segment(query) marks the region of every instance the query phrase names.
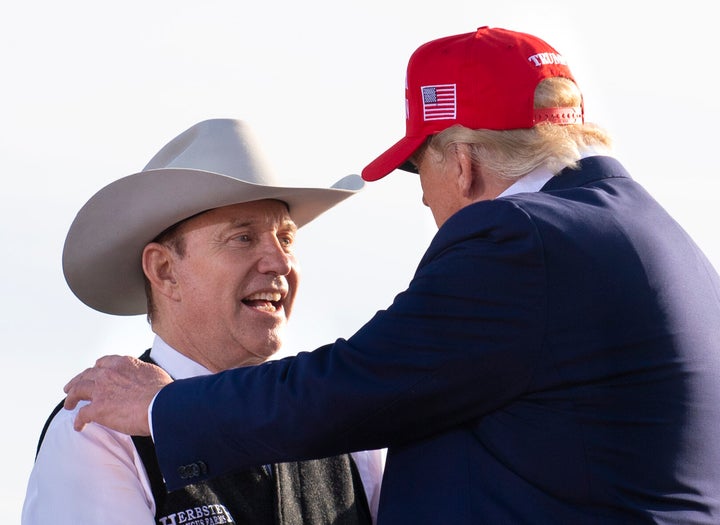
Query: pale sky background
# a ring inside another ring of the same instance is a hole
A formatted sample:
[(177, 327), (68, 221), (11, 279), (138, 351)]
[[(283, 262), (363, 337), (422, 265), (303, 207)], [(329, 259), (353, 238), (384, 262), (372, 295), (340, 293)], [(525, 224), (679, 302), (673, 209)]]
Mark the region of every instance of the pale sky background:
[[(720, 118), (718, 26), (712, 3), (695, 0), (669, 3), (614, 1), (585, 3), (574, 0), (543, 1), (383, 0), (236, 1), (137, 0), (109, 3), (84, 0), (42, 1), (6, 4), (0, 15), (0, 155), (3, 165), (0, 216), (0, 340), (5, 366), (0, 392), (5, 413), (2, 434), (4, 474), (0, 479), (0, 513), (4, 523), (18, 523), (38, 435), (50, 410), (63, 396), (62, 387), (73, 375), (107, 353), (139, 355), (153, 340), (143, 316), (113, 317), (93, 311), (76, 299), (67, 287), (60, 268), (64, 237), (75, 214), (90, 196), (112, 180), (137, 172), (169, 140), (195, 123), (208, 118), (232, 117), (247, 120), (254, 128), (280, 176), (290, 185), (328, 186), (346, 174), (356, 173), (404, 134), (404, 75), (410, 53), (429, 40), (490, 25), (537, 34), (565, 55), (585, 95), (587, 120), (606, 126), (616, 138), (616, 155), (637, 179), (669, 209), (720, 268), (717, 154)], [(297, 252), (305, 274), (289, 329), (285, 354), (309, 349), (351, 334), (406, 286), (435, 230), (430, 211), (422, 206), (416, 176), (396, 171), (300, 230)]]

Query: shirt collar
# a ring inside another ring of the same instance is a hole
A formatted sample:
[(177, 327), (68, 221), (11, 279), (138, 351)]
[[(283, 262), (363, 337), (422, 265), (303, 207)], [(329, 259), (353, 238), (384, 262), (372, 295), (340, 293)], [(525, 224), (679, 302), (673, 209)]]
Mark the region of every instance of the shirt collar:
[(203, 366), (177, 351), (169, 345), (156, 334), (151, 350), (150, 355), (151, 359), (165, 370), (173, 379), (183, 379), (198, 376), (211, 374), (211, 372)]
[[(498, 198), (512, 195), (520, 193), (536, 192), (540, 190), (555, 174), (545, 167), (540, 166), (517, 180), (497, 197)], [(588, 147), (581, 150), (580, 159), (598, 155), (605, 155), (609, 152), (605, 148), (599, 147)]]

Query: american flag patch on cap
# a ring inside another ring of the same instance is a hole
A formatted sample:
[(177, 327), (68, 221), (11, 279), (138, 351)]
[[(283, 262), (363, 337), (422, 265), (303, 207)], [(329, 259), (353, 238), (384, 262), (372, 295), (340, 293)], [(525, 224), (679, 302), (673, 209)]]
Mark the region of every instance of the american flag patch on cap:
[(423, 117), (424, 121), (437, 120), (452, 119), (456, 118), (456, 84), (446, 84), (444, 85), (427, 86), (421, 87), (423, 103)]

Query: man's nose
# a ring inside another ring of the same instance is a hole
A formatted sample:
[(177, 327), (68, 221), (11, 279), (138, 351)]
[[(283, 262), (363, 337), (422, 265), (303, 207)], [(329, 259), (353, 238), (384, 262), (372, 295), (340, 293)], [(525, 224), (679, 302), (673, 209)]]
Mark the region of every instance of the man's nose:
[(261, 273), (273, 273), (277, 275), (285, 275), (289, 274), (292, 268), (292, 257), (277, 239), (273, 241), (269, 241), (265, 246), (259, 262), (258, 268)]

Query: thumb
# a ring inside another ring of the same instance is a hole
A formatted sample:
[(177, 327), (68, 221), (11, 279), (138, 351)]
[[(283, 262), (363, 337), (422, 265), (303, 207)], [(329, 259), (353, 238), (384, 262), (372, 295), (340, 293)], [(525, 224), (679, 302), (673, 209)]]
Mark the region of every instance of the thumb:
[(77, 413), (74, 421), (73, 426), (76, 431), (82, 431), (87, 424), (93, 422), (92, 413), (93, 407), (92, 403), (84, 406), (79, 409)]

